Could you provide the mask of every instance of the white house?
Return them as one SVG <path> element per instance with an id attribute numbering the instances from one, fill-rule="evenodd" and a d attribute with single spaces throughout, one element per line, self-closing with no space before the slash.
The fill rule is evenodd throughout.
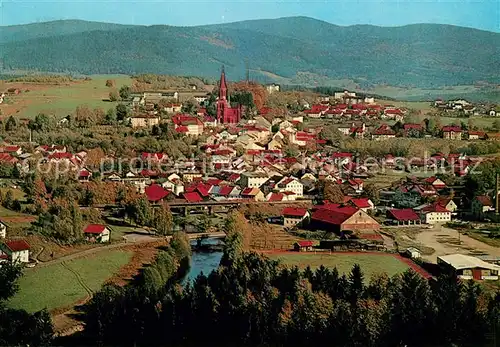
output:
<path id="1" fill-rule="evenodd" d="M 8 259 L 13 263 L 29 263 L 29 254 L 30 246 L 27 241 L 21 239 L 19 240 L 14 240 L 8 241 L 2 244 L 0 248 L 3 254 L 7 255 Z"/>
<path id="2" fill-rule="evenodd" d="M 258 172 L 245 172 L 241 174 L 239 182 L 240 186 L 244 188 L 258 188 L 264 184 L 269 178 L 269 177 L 266 173 Z"/>
<path id="3" fill-rule="evenodd" d="M 287 227 L 291 227 L 295 226 L 300 223 L 305 219 L 310 216 L 308 211 L 304 208 L 299 208 L 287 207 L 282 211 L 284 226 Z"/>
<path id="4" fill-rule="evenodd" d="M 425 207 L 421 210 L 421 219 L 423 223 L 430 224 L 443 224 L 451 221 L 451 211 L 447 210 L 446 208 L 442 206 L 438 203 L 434 203 Z"/>
<path id="5" fill-rule="evenodd" d="M 278 191 L 281 192 L 290 192 L 294 193 L 296 197 L 302 197 L 303 195 L 303 184 L 296 178 L 292 176 L 288 177 L 284 177 L 278 182 L 276 186 Z"/>
<path id="6" fill-rule="evenodd" d="M 0 238 L 5 238 L 7 233 L 7 226 L 4 222 L 0 221 Z"/>
<path id="7" fill-rule="evenodd" d="M 110 230 L 105 225 L 97 224 L 90 224 L 84 229 L 84 233 L 86 237 L 89 241 L 102 243 L 111 241 L 110 240 Z"/>

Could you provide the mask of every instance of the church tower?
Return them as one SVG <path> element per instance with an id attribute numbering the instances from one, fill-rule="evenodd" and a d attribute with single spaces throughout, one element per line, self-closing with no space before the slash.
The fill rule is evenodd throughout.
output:
<path id="1" fill-rule="evenodd" d="M 225 72 L 224 65 L 221 71 L 221 75 L 219 85 L 219 96 L 217 102 L 217 122 L 220 124 L 235 124 L 240 121 L 242 112 L 241 107 L 235 108 L 231 108 L 229 101 Z"/>

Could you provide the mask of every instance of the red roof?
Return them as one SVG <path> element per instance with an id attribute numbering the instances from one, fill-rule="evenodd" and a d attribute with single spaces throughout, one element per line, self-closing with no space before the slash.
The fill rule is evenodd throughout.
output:
<path id="1" fill-rule="evenodd" d="M 179 127 L 175 128 L 175 131 L 179 133 L 187 133 L 189 130 L 187 126 L 177 126 Z"/>
<path id="2" fill-rule="evenodd" d="M 105 225 L 97 224 L 90 224 L 84 229 L 84 233 L 97 234 L 101 234 L 106 228 L 106 226 Z"/>
<path id="3" fill-rule="evenodd" d="M 307 211 L 308 210 L 304 208 L 300 208 L 286 207 L 288 208 L 284 208 L 282 214 L 285 216 L 304 217 L 306 215 Z"/>
<path id="4" fill-rule="evenodd" d="M 222 187 L 221 187 L 218 194 L 222 196 L 226 196 L 230 194 L 233 191 L 234 187 L 232 186 L 224 186 Z"/>
<path id="5" fill-rule="evenodd" d="M 280 193 L 271 193 L 271 195 L 268 200 L 268 201 L 272 202 L 275 201 L 283 201 L 284 194 Z"/>
<path id="6" fill-rule="evenodd" d="M 349 158 L 353 156 L 353 154 L 352 153 L 344 152 L 337 152 L 333 153 L 333 158 Z"/>
<path id="7" fill-rule="evenodd" d="M 370 203 L 370 199 L 368 198 L 357 198 L 345 197 L 344 200 L 345 203 L 351 202 L 355 207 L 362 209 L 360 208 L 368 208 L 372 207 Z"/>
<path id="8" fill-rule="evenodd" d="M 6 152 L 16 152 L 20 149 L 22 148 L 19 146 L 9 145 L 11 146 L 7 146 L 2 149 Z"/>
<path id="9" fill-rule="evenodd" d="M 425 212 L 451 212 L 440 204 L 437 202 L 423 208 L 422 211 Z"/>
<path id="10" fill-rule="evenodd" d="M 17 252 L 27 250 L 31 249 L 30 248 L 30 246 L 27 241 L 23 240 L 10 240 L 12 241 L 7 241 L 4 243 L 7 248 L 12 252 Z"/>
<path id="11" fill-rule="evenodd" d="M 477 196 L 476 199 L 478 201 L 483 205 L 481 206 L 492 206 L 492 201 L 490 197 L 485 195 L 480 195 L 482 196 Z"/>
<path id="12" fill-rule="evenodd" d="M 407 208 L 409 209 L 393 209 L 388 211 L 388 215 L 393 218 L 399 221 L 412 221 L 419 220 L 418 216 L 413 209 Z"/>
<path id="13" fill-rule="evenodd" d="M 312 247 L 314 244 L 314 242 L 312 241 L 297 241 L 296 244 L 300 247 Z"/>
<path id="14" fill-rule="evenodd" d="M 156 202 L 161 200 L 168 196 L 170 192 L 165 189 L 161 186 L 157 184 L 153 184 L 147 187 L 146 186 L 145 193 L 146 195 L 148 200 L 152 202 Z"/>
<path id="15" fill-rule="evenodd" d="M 187 193 L 184 193 L 183 195 L 185 200 L 188 200 L 186 201 L 192 203 L 195 202 L 202 202 L 203 200 L 200 195 L 196 192 L 191 192 Z"/>
<path id="16" fill-rule="evenodd" d="M 335 225 L 340 225 L 358 211 L 358 209 L 354 207 L 350 206 L 342 206 L 338 204 L 329 204 L 319 207 L 312 215 L 312 219 L 322 222 Z"/>
<path id="17" fill-rule="evenodd" d="M 442 129 L 443 132 L 461 132 L 462 130 L 460 126 L 444 126 Z"/>

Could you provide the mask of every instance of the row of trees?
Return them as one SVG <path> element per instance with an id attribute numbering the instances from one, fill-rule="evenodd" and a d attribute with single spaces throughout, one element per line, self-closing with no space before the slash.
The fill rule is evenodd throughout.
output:
<path id="1" fill-rule="evenodd" d="M 463 283 L 453 274 L 446 274 L 430 282 L 411 270 L 397 276 L 376 275 L 367 283 L 359 266 L 355 265 L 349 275 L 341 275 L 336 269 L 330 270 L 322 266 L 315 271 L 309 268 L 302 271 L 295 267 L 289 268 L 256 253 L 244 253 L 242 235 L 236 232 L 228 234 L 226 249 L 219 268 L 208 275 L 201 274 L 195 281 L 182 287 L 171 282 L 164 283 L 165 278 L 159 275 L 149 275 L 150 290 L 144 290 L 142 296 L 126 295 L 126 291 L 112 287 L 105 287 L 92 301 L 87 310 L 85 334 L 91 343 L 130 345 L 249 345 L 253 346 L 270 345 L 316 346 L 321 345 L 344 346 L 392 346 L 467 345 L 482 346 L 500 324 L 500 295 L 492 297 L 474 282 Z"/>

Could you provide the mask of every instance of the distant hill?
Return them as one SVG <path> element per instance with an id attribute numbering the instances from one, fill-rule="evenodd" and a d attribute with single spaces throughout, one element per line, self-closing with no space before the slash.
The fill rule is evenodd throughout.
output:
<path id="1" fill-rule="evenodd" d="M 231 79 L 243 78 L 247 60 L 254 78 L 263 81 L 274 81 L 291 84 L 332 85 L 339 80 L 348 80 L 361 88 L 383 84 L 396 86 L 435 87 L 447 85 L 470 84 L 479 81 L 500 83 L 500 34 L 473 29 L 447 25 L 421 24 L 398 27 L 381 27 L 362 25 L 343 27 L 305 17 L 291 17 L 279 19 L 246 21 L 226 24 L 192 27 L 152 26 L 131 26 L 79 21 L 61 21 L 0 28 L 0 56 L 4 69 L 13 69 L 84 73 L 154 73 L 216 77 L 221 65 L 225 65 Z"/>

